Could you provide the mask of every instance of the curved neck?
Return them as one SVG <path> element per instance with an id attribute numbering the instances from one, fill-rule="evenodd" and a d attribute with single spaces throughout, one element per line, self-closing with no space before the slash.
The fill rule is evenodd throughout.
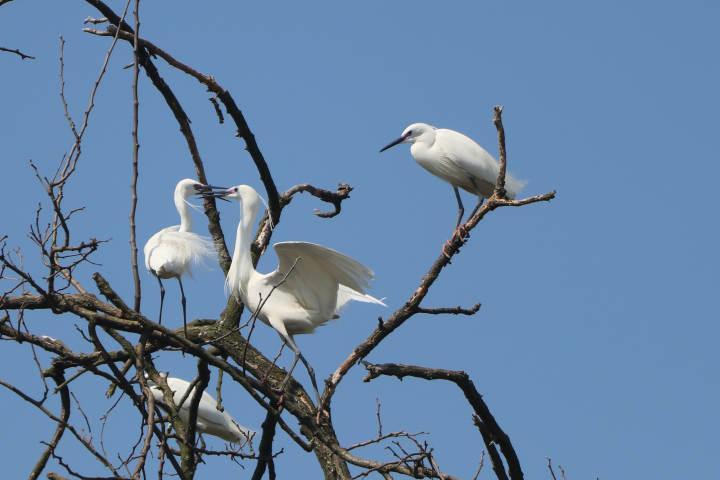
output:
<path id="1" fill-rule="evenodd" d="M 184 232 L 188 232 L 192 231 L 192 221 L 188 206 L 186 202 L 184 197 L 180 194 L 176 192 L 174 196 L 174 202 L 179 215 L 181 223 L 180 224 L 179 231 Z"/>

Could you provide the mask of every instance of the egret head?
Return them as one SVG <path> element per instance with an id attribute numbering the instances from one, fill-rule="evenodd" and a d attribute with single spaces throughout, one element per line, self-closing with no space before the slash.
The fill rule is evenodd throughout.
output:
<path id="1" fill-rule="evenodd" d="M 198 192 L 198 188 L 203 184 L 195 180 L 189 179 L 183 179 L 177 183 L 175 190 L 175 196 L 185 199 L 189 197 Z"/>
<path id="2" fill-rule="evenodd" d="M 251 187 L 247 185 L 238 185 L 222 190 L 224 191 L 214 191 L 214 196 L 229 199 L 234 199 L 240 202 L 247 203 L 257 199 L 258 195 L 256 191 Z"/>
<path id="3" fill-rule="evenodd" d="M 435 127 L 424 123 L 414 123 L 405 128 L 405 129 L 400 137 L 384 147 L 379 151 L 382 152 L 401 143 L 412 143 L 425 141 L 431 144 L 434 137 Z"/>

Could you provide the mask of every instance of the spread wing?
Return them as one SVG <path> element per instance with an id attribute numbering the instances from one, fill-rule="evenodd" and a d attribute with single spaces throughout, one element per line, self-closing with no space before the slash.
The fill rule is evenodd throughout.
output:
<path id="1" fill-rule="evenodd" d="M 308 310 L 321 312 L 330 318 L 336 311 L 338 304 L 338 292 L 341 285 L 359 294 L 363 294 L 368 287 L 374 275 L 371 270 L 357 261 L 334 250 L 311 242 L 281 242 L 274 245 L 279 261 L 276 279 L 282 279 L 287 275 L 283 286 L 294 295 L 302 306 Z"/>

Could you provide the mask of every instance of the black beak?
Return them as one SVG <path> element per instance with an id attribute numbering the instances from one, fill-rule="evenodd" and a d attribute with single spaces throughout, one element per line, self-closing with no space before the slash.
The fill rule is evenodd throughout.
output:
<path id="1" fill-rule="evenodd" d="M 211 190 L 225 190 L 229 189 L 227 187 L 223 187 L 210 185 L 206 185 L 198 183 L 194 185 L 193 184 L 194 189 L 199 193 L 203 192 L 207 192 Z"/>
<path id="2" fill-rule="evenodd" d="M 410 134 L 406 134 L 406 135 L 400 137 L 384 147 L 380 150 L 380 154 L 381 153 L 388 149 L 401 143 L 406 140 L 409 135 Z"/>
<path id="3" fill-rule="evenodd" d="M 196 191 L 195 195 L 204 198 L 214 198 L 228 202 L 230 201 L 224 198 L 227 193 L 228 188 L 224 187 L 209 185 L 196 184 L 194 187 Z"/>

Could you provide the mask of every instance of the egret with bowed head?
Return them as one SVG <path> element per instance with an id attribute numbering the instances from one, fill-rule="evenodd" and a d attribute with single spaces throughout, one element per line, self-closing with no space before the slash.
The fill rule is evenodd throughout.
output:
<path id="1" fill-rule="evenodd" d="M 199 191 L 202 184 L 194 180 L 184 179 L 177 183 L 174 193 L 174 203 L 180 217 L 180 225 L 170 226 L 159 231 L 152 236 L 144 246 L 145 266 L 157 279 L 160 287 L 160 310 L 158 323 L 162 323 L 162 314 L 165 291 L 162 280 L 173 278 L 177 279 L 180 288 L 184 330 L 187 337 L 186 300 L 181 277 L 186 273 L 190 274 L 190 268 L 193 263 L 197 263 L 212 256 L 214 252 L 212 242 L 207 238 L 192 232 L 192 221 L 189 209 L 190 204 L 187 199 Z"/>
<path id="2" fill-rule="evenodd" d="M 217 407 L 217 402 L 208 392 L 203 392 L 199 404 L 197 412 L 197 430 L 202 433 L 215 436 L 238 445 L 241 447 L 250 442 L 255 432 L 240 425 L 235 420 L 227 411 L 220 411 Z M 190 406 L 196 387 L 194 387 L 190 393 L 186 395 L 187 391 L 190 387 L 190 383 L 180 378 L 166 377 L 166 381 L 168 386 L 173 393 L 173 402 L 177 406 L 180 419 L 187 425 L 189 418 Z M 155 400 L 161 403 L 165 402 L 162 389 L 148 378 L 148 384 Z M 185 398 L 183 404 L 178 404 Z"/>
<path id="3" fill-rule="evenodd" d="M 373 276 L 372 271 L 352 258 L 326 247 L 313 243 L 294 241 L 275 243 L 274 248 L 279 260 L 279 268 L 269 273 L 256 272 L 252 262 L 251 251 L 253 224 L 261 206 L 261 198 L 253 188 L 247 185 L 240 185 L 224 190 L 216 190 L 208 195 L 236 200 L 240 203 L 241 219 L 238 225 L 232 261 L 226 280 L 227 290 L 239 298 L 262 321 L 276 330 L 287 345 L 293 350 L 295 357 L 283 386 L 300 359 L 305 365 L 318 398 L 319 394 L 313 369 L 302 354 L 294 339 L 294 335 L 313 333 L 316 328 L 333 319 L 338 319 L 340 310 L 351 300 L 377 304 L 385 306 L 383 302 L 365 293 Z"/>
<path id="4" fill-rule="evenodd" d="M 408 126 L 403 132 L 401 136 L 380 150 L 382 152 L 401 143 L 411 143 L 410 152 L 417 163 L 431 173 L 452 185 L 458 205 L 458 213 L 456 227 L 456 234 L 463 232 L 458 232 L 464 213 L 464 209 L 458 188 L 478 196 L 478 203 L 473 213 L 481 206 L 484 199 L 490 197 L 493 193 L 499 170 L 498 162 L 483 148 L 464 134 L 448 129 L 440 129 L 424 123 L 415 123 Z M 505 186 L 508 198 L 514 198 L 524 186 L 525 182 L 520 181 L 506 174 Z"/>

